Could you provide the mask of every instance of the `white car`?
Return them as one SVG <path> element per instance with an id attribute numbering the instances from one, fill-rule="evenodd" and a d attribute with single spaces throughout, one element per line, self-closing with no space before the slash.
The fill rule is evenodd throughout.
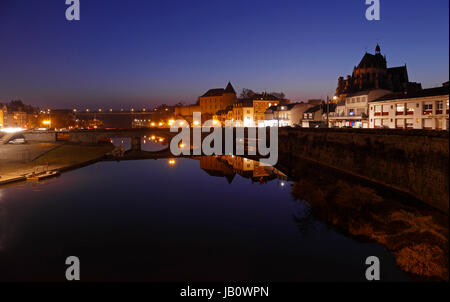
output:
<path id="1" fill-rule="evenodd" d="M 14 139 L 9 141 L 9 144 L 25 144 L 26 142 L 27 141 L 23 138 L 16 138 Z"/>

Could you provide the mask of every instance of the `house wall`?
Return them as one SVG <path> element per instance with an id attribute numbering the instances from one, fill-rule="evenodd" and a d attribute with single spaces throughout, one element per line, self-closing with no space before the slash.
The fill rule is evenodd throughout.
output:
<path id="1" fill-rule="evenodd" d="M 407 99 L 402 99 L 380 102 L 374 102 L 370 103 L 369 112 L 369 122 L 370 128 L 412 129 L 446 130 L 448 130 L 448 122 L 449 118 L 448 107 L 449 96 L 445 95 L 443 96 L 438 96 L 421 98 Z M 428 105 L 428 104 L 432 105 L 432 110 L 425 111 L 424 105 Z M 442 109 L 437 108 L 438 102 L 442 102 Z M 401 109 L 403 106 L 403 112 Z"/>

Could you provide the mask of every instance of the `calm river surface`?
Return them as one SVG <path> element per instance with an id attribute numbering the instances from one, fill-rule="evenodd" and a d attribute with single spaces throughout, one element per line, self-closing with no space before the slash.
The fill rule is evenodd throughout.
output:
<path id="1" fill-rule="evenodd" d="M 395 258 L 383 245 L 358 241 L 333 229 L 311 215 L 307 201 L 295 200 L 291 193 L 291 183 L 284 174 L 272 168 L 259 166 L 257 162 L 235 157 L 222 158 L 205 157 L 188 159 L 176 159 L 175 163 L 169 163 L 169 159 L 112 162 L 100 162 L 39 183 L 22 183 L 0 188 L 0 281 L 65 281 L 65 258 L 73 255 L 79 257 L 81 264 L 81 280 L 86 281 L 260 281 L 302 281 L 365 280 L 365 259 L 369 256 L 378 256 L 381 260 L 381 271 L 383 280 L 408 280 L 407 276 L 395 265 Z M 309 218 L 307 223 L 298 224 L 298 217 Z"/>

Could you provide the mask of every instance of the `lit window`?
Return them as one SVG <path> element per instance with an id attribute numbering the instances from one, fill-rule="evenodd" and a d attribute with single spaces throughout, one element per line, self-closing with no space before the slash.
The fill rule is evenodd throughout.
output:
<path id="1" fill-rule="evenodd" d="M 436 114 L 442 114 L 443 110 L 443 101 L 437 101 L 436 104 Z"/>
<path id="2" fill-rule="evenodd" d="M 432 114 L 433 106 L 433 104 L 431 103 L 427 103 L 423 104 L 423 114 L 426 115 Z"/>

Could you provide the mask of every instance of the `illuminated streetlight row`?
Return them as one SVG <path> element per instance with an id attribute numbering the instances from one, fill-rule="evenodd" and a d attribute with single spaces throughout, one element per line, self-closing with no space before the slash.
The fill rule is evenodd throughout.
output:
<path id="1" fill-rule="evenodd" d="M 136 112 L 147 112 L 147 108 L 143 108 L 139 111 Z M 83 111 L 87 112 L 91 112 L 91 109 L 89 108 L 87 108 Z M 97 112 L 103 112 L 103 109 L 98 107 Z M 137 111 L 133 108 L 130 108 L 129 111 L 130 112 L 134 112 Z M 74 108 L 73 111 L 75 113 L 80 111 L 76 108 Z M 115 111 L 111 108 L 107 111 L 111 112 Z M 122 108 L 121 107 L 120 112 L 124 112 L 124 109 Z M 167 111 L 170 109 L 166 108 L 165 107 L 165 111 Z M 155 108 L 154 111 L 158 111 L 159 110 Z M 44 113 L 46 111 L 41 111 L 41 113 Z M 50 109 L 48 109 L 47 112 L 50 112 Z"/>

